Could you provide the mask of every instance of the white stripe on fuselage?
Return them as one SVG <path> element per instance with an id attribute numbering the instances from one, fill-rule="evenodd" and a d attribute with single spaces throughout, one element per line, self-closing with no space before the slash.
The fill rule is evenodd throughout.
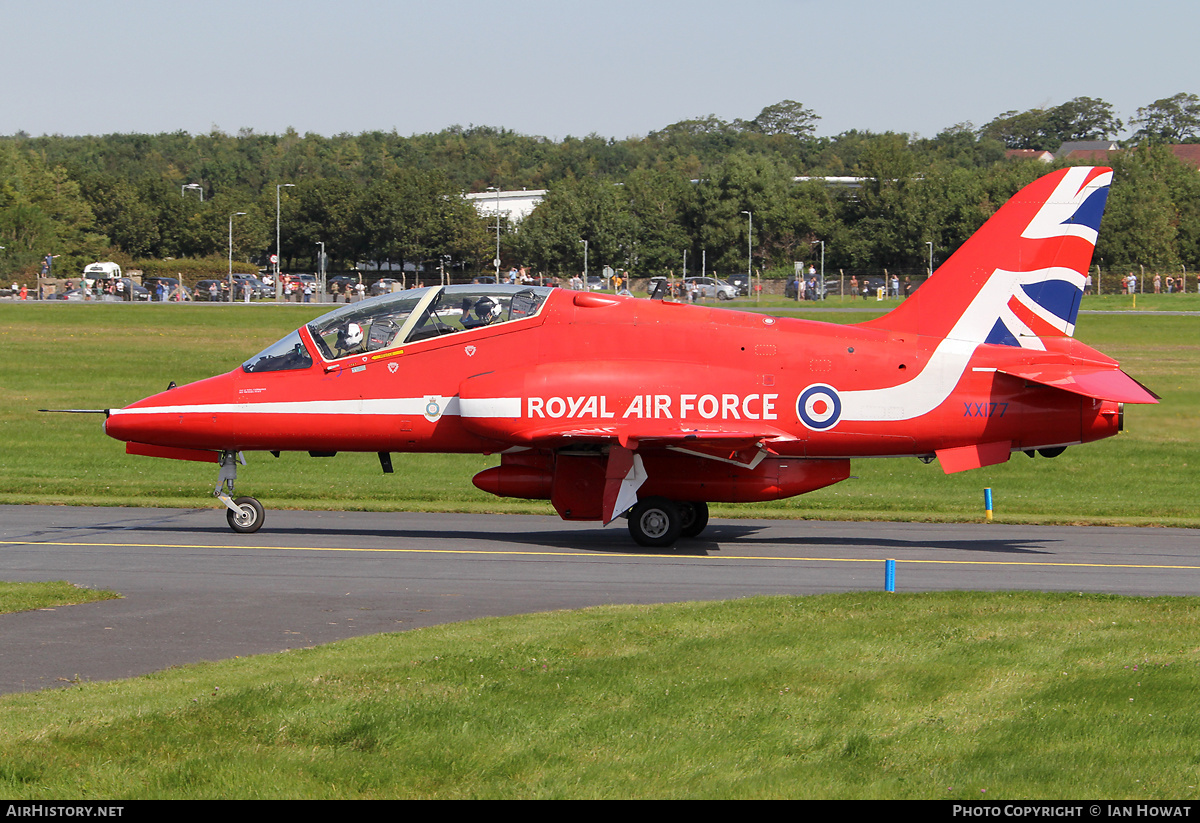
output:
<path id="1" fill-rule="evenodd" d="M 1002 311 L 1009 312 L 1006 304 L 1025 274 L 996 269 L 989 277 L 945 338 L 939 342 L 925 367 L 909 381 L 891 387 L 840 392 L 843 408 L 840 420 L 861 422 L 907 420 L 922 416 L 937 408 L 948 399 L 960 381 L 977 347 L 986 340 Z"/>
<path id="2" fill-rule="evenodd" d="M 429 395 L 421 397 L 340 400 L 210 404 L 136 407 L 110 410 L 110 415 L 213 414 L 219 413 L 244 414 L 367 415 L 426 415 L 431 402 L 436 402 L 442 416 L 460 416 L 465 418 L 520 417 L 521 398 L 485 398 L 464 400 L 456 396 Z"/>
<path id="3" fill-rule="evenodd" d="M 117 409 L 111 411 L 112 415 L 130 414 L 135 415 L 219 413 L 254 414 L 354 415 L 359 414 L 394 415 L 423 415 L 431 399 L 437 401 L 443 415 L 459 415 L 458 396 L 431 396 L 427 397 L 309 401 L 209 404 L 170 406 L 153 406 Z"/>
<path id="4" fill-rule="evenodd" d="M 940 342 L 923 370 L 908 382 L 885 388 L 840 392 L 843 409 L 840 419 L 859 422 L 905 420 L 919 417 L 934 410 L 947 400 L 958 384 L 977 347 L 986 341 L 997 321 L 1003 317 L 1019 336 L 1019 341 L 1024 348 L 1044 350 L 1045 346 L 1039 337 L 1012 313 L 1007 303 L 1022 285 L 1057 280 L 1064 281 L 1082 290 L 1084 276 L 1068 268 L 1052 267 L 1032 272 L 1013 272 L 997 269 L 992 273 L 945 338 Z M 1074 328 L 1031 301 L 1022 300 L 1023 304 L 1047 322 L 1072 333 Z"/>
<path id="5" fill-rule="evenodd" d="M 930 358 L 924 369 L 911 380 L 895 386 L 877 389 L 840 391 L 842 406 L 841 421 L 884 421 L 912 419 L 929 413 L 945 402 L 958 384 L 979 343 L 947 338 L 941 341 Z"/>

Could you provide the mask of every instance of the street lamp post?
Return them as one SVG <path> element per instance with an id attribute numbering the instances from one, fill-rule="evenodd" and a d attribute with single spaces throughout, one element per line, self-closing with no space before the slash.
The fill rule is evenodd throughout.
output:
<path id="1" fill-rule="evenodd" d="M 580 241 L 584 246 L 584 267 L 582 289 L 584 292 L 590 291 L 590 286 L 588 278 L 588 240 L 585 239 Z"/>
<path id="2" fill-rule="evenodd" d="M 742 211 L 741 213 L 748 216 L 748 257 L 747 276 L 748 286 L 752 275 L 752 212 L 748 211 Z"/>
<path id="3" fill-rule="evenodd" d="M 820 280 L 818 293 L 823 300 L 826 296 L 824 266 L 825 257 L 823 240 L 816 241 L 811 241 L 810 246 L 820 243 L 821 257 Z"/>
<path id="4" fill-rule="evenodd" d="M 183 197 L 186 190 L 194 190 L 198 192 L 200 196 L 200 202 L 204 201 L 203 189 L 201 185 L 196 183 L 189 184 L 181 185 L 181 197 Z"/>
<path id="5" fill-rule="evenodd" d="M 323 302 L 326 294 L 325 249 L 325 243 L 322 241 L 316 241 L 320 248 L 318 263 L 318 269 L 319 289 L 318 302 Z"/>
<path id="6" fill-rule="evenodd" d="M 228 259 L 229 263 L 228 276 L 228 291 L 230 303 L 234 302 L 234 292 L 232 278 L 232 262 L 233 240 L 232 236 L 233 220 L 234 216 L 245 216 L 245 212 L 238 212 L 230 215 L 229 220 L 229 246 Z"/>
<path id="7" fill-rule="evenodd" d="M 496 195 L 496 248 L 494 260 L 494 264 L 497 284 L 500 284 L 500 268 L 501 264 L 500 251 L 500 237 L 501 233 L 500 210 L 500 191 L 499 187 L 489 187 L 485 190 L 490 191 L 495 191 Z"/>
<path id="8" fill-rule="evenodd" d="M 294 184 L 280 184 L 276 185 L 277 193 L 276 240 L 276 258 L 274 267 L 275 287 L 275 300 L 280 301 L 282 294 L 282 286 L 280 276 L 281 248 L 280 235 L 280 192 L 282 187 L 295 187 Z"/>
<path id="9" fill-rule="evenodd" d="M 928 275 L 932 276 L 933 270 L 933 245 L 931 241 L 927 241 L 927 245 L 929 248 L 929 260 Z"/>

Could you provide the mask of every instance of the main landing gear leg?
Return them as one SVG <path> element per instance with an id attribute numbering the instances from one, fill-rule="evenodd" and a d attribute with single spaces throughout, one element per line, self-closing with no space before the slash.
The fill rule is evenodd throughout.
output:
<path id="1" fill-rule="evenodd" d="M 219 462 L 220 466 L 218 481 L 213 493 L 227 508 L 226 516 L 231 530 L 240 533 L 252 533 L 261 529 L 265 516 L 263 506 L 253 497 L 232 498 L 237 473 L 236 468 L 239 459 L 244 460 L 239 453 L 232 451 L 222 451 Z"/>

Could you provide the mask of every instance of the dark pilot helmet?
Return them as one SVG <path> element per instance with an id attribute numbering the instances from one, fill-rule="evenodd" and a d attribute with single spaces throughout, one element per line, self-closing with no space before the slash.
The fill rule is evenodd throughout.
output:
<path id="1" fill-rule="evenodd" d="M 491 323 L 501 312 L 501 306 L 486 295 L 475 302 L 474 311 L 477 317 L 485 323 Z"/>

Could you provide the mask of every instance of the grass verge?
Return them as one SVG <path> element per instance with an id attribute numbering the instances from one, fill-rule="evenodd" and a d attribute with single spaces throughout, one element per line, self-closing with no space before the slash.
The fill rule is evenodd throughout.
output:
<path id="1" fill-rule="evenodd" d="M 486 620 L 346 641 L 325 647 L 177 669 L 134 680 L 0 698 L 0 794 L 10 798 L 942 798 L 946 799 L 1075 798 L 1193 799 L 1198 795 L 1200 724 L 1192 708 L 1200 680 L 1200 599 L 1021 593 L 853 594 L 643 607 L 614 607 Z"/>
<path id="2" fill-rule="evenodd" d="M 83 588 L 65 581 L 22 583 L 0 581 L 0 614 L 41 609 L 50 609 L 60 606 L 80 604 L 120 598 L 119 593 Z"/>

